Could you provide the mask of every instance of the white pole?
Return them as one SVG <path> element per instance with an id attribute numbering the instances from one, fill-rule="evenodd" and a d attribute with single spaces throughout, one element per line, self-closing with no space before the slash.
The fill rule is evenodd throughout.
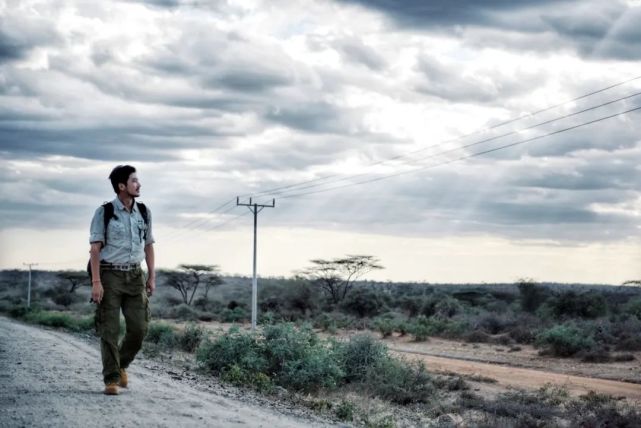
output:
<path id="1" fill-rule="evenodd" d="M 32 266 L 36 266 L 38 264 L 36 263 L 24 263 L 22 264 L 29 267 L 28 285 L 27 302 L 27 308 L 30 308 L 31 295 L 31 291 L 32 271 Z"/>
<path id="2" fill-rule="evenodd" d="M 258 209 L 257 204 L 253 204 L 254 222 L 254 236 L 253 259 L 253 268 L 252 291 L 252 314 L 251 325 L 252 331 L 255 331 L 257 323 L 257 219 Z"/>

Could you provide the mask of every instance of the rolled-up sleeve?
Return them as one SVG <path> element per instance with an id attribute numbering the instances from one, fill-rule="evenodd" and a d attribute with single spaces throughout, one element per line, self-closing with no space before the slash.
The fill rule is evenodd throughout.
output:
<path id="1" fill-rule="evenodd" d="M 90 227 L 90 234 L 89 243 L 100 242 L 105 243 L 104 217 L 104 208 L 101 206 L 96 209 L 96 210 L 92 219 Z"/>
<path id="2" fill-rule="evenodd" d="M 149 245 L 154 243 L 155 241 L 154 236 L 153 238 L 152 217 L 151 210 L 147 209 L 147 220 L 148 220 L 146 237 L 145 242 L 145 246 Z"/>

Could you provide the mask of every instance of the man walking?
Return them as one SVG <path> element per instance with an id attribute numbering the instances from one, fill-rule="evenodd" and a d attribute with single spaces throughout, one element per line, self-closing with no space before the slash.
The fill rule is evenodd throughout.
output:
<path id="1" fill-rule="evenodd" d="M 138 179 L 135 168 L 129 165 L 119 165 L 113 169 L 109 178 L 117 196 L 113 201 L 98 208 L 93 217 L 90 230 L 90 268 L 92 283 L 92 300 L 97 304 L 96 315 L 96 330 L 101 340 L 102 370 L 105 387 L 104 394 L 117 396 L 119 387 L 126 388 L 128 383 L 126 370 L 140 349 L 147 330 L 150 313 L 147 299 L 155 290 L 154 256 L 151 214 L 144 204 L 134 201 L 140 194 L 141 185 Z M 118 342 L 120 313 L 121 309 L 126 323 L 126 333 L 120 344 Z M 144 257 L 148 271 L 146 282 L 140 265 Z"/>

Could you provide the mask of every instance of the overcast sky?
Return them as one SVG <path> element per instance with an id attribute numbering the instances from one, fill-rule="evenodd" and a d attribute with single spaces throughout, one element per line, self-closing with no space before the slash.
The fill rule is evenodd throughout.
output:
<path id="1" fill-rule="evenodd" d="M 114 1 L 0 0 L 0 241 L 0 268 L 22 267 L 22 262 L 39 262 L 42 269 L 82 268 L 88 254 L 88 225 L 96 206 L 115 197 L 106 178 L 113 166 L 127 162 L 138 168 L 143 200 L 153 213 L 159 267 L 190 263 L 218 264 L 227 273 L 251 274 L 252 217 L 246 207 L 235 207 L 236 195 L 264 202 L 276 197 L 276 208 L 267 208 L 259 214 L 259 271 L 264 275 L 291 275 L 314 258 L 358 254 L 376 255 L 386 268 L 369 278 L 441 282 L 541 280 L 616 284 L 641 277 L 641 110 L 629 111 L 641 106 L 641 72 L 641 0 L 524 1 L 498 0 L 401 1 L 372 0 L 207 2 L 198 0 Z"/>

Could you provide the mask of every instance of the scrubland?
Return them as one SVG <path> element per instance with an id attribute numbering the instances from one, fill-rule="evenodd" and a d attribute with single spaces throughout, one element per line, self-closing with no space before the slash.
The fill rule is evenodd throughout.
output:
<path id="1" fill-rule="evenodd" d="M 401 343 L 424 352 L 445 352 L 450 358 L 483 360 L 508 365 L 537 367 L 542 360 L 564 374 L 580 368 L 581 375 L 622 380 L 641 386 L 638 368 L 641 348 L 641 288 L 633 286 L 542 284 L 524 280 L 514 284 L 442 284 L 357 282 L 339 302 L 329 298 L 315 282 L 305 278 L 262 278 L 259 283 L 259 330 L 249 331 L 251 278 L 221 276 L 207 288 L 192 289 L 191 305 L 159 275 L 157 293 L 152 298 L 152 320 L 143 350 L 145 356 L 181 364 L 188 360 L 197 371 L 218 377 L 221 381 L 305 406 L 326 417 L 354 425 L 372 427 L 417 426 L 639 426 L 641 407 L 635 400 L 596 393 L 574 394 L 565 386 L 551 384 L 523 390 L 496 387 L 496 380 L 476 374 L 437 371 L 394 350 Z M 25 321 L 80 332 L 90 332 L 93 327 L 93 306 L 89 302 L 89 286 L 69 287 L 69 278 L 52 271 L 35 273 L 31 309 L 25 309 L 26 295 L 25 274 L 17 271 L 3 271 L 0 277 L 0 311 Z"/>

